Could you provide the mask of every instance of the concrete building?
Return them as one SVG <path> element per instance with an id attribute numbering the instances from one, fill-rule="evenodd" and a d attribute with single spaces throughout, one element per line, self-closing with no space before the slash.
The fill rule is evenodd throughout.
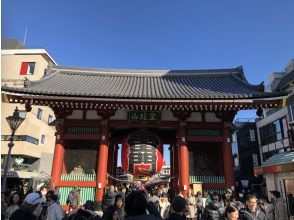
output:
<path id="1" fill-rule="evenodd" d="M 10 128 L 5 118 L 12 115 L 16 106 L 26 118 L 19 128 L 16 130 L 10 163 L 7 182 L 8 188 L 14 187 L 15 184 L 25 183 L 32 177 L 47 177 L 51 172 L 55 141 L 55 126 L 48 126 L 55 118 L 54 113 L 49 107 L 33 105 L 31 112 L 26 113 L 24 104 L 12 104 L 5 101 L 6 96 L 2 95 L 1 111 L 2 109 L 1 120 L 2 129 L 1 134 L 1 165 L 3 165 L 8 152 L 8 143 L 11 133 Z M 1 71 L 2 75 L 1 82 L 1 86 L 6 85 L 16 87 L 23 87 L 27 80 L 37 80 L 43 77 L 49 65 L 56 63 L 45 49 L 27 49 L 18 40 L 8 40 L 2 40 L 1 61 Z"/>
<path id="2" fill-rule="evenodd" d="M 293 209 L 294 209 L 292 201 L 293 201 L 294 187 L 294 163 L 293 140 L 293 114 L 294 106 L 293 101 L 294 83 L 294 60 L 291 60 L 286 66 L 285 71 L 271 74 L 269 78 L 270 82 L 267 88 L 268 91 L 273 92 L 277 92 L 284 91 L 289 92 L 288 98 L 284 100 L 284 104 L 282 108 L 270 109 L 264 112 L 264 117 L 256 123 L 258 135 L 258 139 L 261 162 L 261 166 L 255 167 L 254 171 L 256 175 L 263 175 L 265 180 L 268 194 L 272 190 L 277 190 L 281 192 L 283 198 L 287 199 L 288 206 L 288 210 L 291 216 L 294 215 Z"/>

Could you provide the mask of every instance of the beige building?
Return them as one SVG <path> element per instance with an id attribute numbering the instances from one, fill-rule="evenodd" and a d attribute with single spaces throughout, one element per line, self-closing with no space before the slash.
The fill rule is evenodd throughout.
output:
<path id="1" fill-rule="evenodd" d="M 7 103 L 6 97 L 2 95 L 1 110 L 2 111 L 1 118 L 1 164 L 2 170 L 8 151 L 8 142 L 11 132 L 5 117 L 12 115 L 17 106 L 21 113 L 26 117 L 24 121 L 16 131 L 12 151 L 7 181 L 8 187 L 13 187 L 14 184 L 18 184 L 20 180 L 27 179 L 37 176 L 45 176 L 51 175 L 52 161 L 55 143 L 55 127 L 48 124 L 55 119 L 54 113 L 49 107 L 33 106 L 31 111 L 26 113 L 24 105 L 18 104 L 11 104 Z M 5 85 L 16 87 L 24 87 L 25 80 L 37 80 L 43 77 L 49 64 L 57 64 L 44 49 L 26 49 L 17 40 L 2 40 L 1 61 L 1 86 Z"/>

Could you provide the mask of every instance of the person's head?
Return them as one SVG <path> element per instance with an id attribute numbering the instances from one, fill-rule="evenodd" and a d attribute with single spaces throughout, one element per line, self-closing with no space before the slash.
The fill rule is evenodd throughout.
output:
<path id="1" fill-rule="evenodd" d="M 112 192 L 116 191 L 115 190 L 115 187 L 112 185 L 109 186 L 109 191 Z"/>
<path id="2" fill-rule="evenodd" d="M 260 199 L 260 203 L 264 204 L 265 203 L 270 203 L 267 197 L 263 195 L 262 195 L 258 198 Z"/>
<path id="3" fill-rule="evenodd" d="M 84 205 L 84 208 L 90 210 L 94 211 L 92 210 L 94 210 L 94 205 L 95 203 L 93 201 L 89 200 L 88 199 Z"/>
<path id="4" fill-rule="evenodd" d="M 212 192 L 211 199 L 214 204 L 215 203 L 220 201 L 220 197 L 218 193 L 214 192 L 213 194 Z"/>
<path id="5" fill-rule="evenodd" d="M 126 192 L 126 187 L 122 187 L 121 190 L 121 192 L 125 194 Z"/>
<path id="6" fill-rule="evenodd" d="M 243 191 L 239 191 L 238 195 L 240 199 L 241 197 L 241 199 L 244 198 L 244 192 Z"/>
<path id="7" fill-rule="evenodd" d="M 122 195 L 121 194 L 117 194 L 115 197 L 115 204 L 116 208 L 120 209 L 121 208 L 122 208 L 124 204 L 124 200 Z"/>
<path id="8" fill-rule="evenodd" d="M 246 205 L 248 209 L 252 212 L 255 212 L 257 208 L 257 199 L 255 195 L 249 194 L 246 199 Z"/>
<path id="9" fill-rule="evenodd" d="M 197 191 L 196 196 L 198 197 L 202 197 L 202 195 L 201 191 Z"/>
<path id="10" fill-rule="evenodd" d="M 22 201 L 21 203 L 21 197 L 19 193 L 17 192 L 16 192 L 12 194 L 9 201 L 9 205 L 13 204 L 20 205 L 21 205 Z"/>
<path id="11" fill-rule="evenodd" d="M 53 205 L 58 199 L 57 195 L 49 193 L 51 194 L 47 195 L 46 200 L 46 201 L 48 205 L 49 206 Z"/>
<path id="12" fill-rule="evenodd" d="M 147 202 L 145 195 L 144 196 L 145 192 L 143 191 L 138 190 L 134 190 L 126 197 L 125 206 L 125 210 L 127 215 L 130 216 L 141 215 L 146 214 Z"/>
<path id="13" fill-rule="evenodd" d="M 229 220 L 237 220 L 239 217 L 239 211 L 237 207 L 233 204 L 229 204 L 228 206 L 227 204 L 226 211 L 226 216 L 228 219 Z"/>
<path id="14" fill-rule="evenodd" d="M 193 189 L 191 188 L 188 189 L 188 194 L 189 196 L 193 196 Z"/>
<path id="15" fill-rule="evenodd" d="M 172 212 L 177 213 L 181 215 L 184 214 L 185 209 L 186 205 L 186 201 L 183 197 L 179 196 L 175 196 L 172 200 L 171 204 Z"/>
<path id="16" fill-rule="evenodd" d="M 280 198 L 281 195 L 279 191 L 273 190 L 274 191 L 270 191 L 271 195 L 271 199 L 274 201 L 275 201 Z"/>
<path id="17" fill-rule="evenodd" d="M 167 202 L 168 200 L 168 194 L 165 192 L 162 193 L 160 198 L 162 202 Z"/>
<path id="18" fill-rule="evenodd" d="M 24 201 L 23 206 L 27 207 L 30 211 L 31 209 L 32 214 L 34 214 L 37 218 L 41 215 L 42 207 L 41 203 L 45 202 L 44 201 L 41 194 L 37 192 L 32 192 L 34 193 L 29 193 L 26 197 Z"/>
<path id="19" fill-rule="evenodd" d="M 40 192 L 43 197 L 46 197 L 48 189 L 47 186 L 43 185 L 42 187 L 41 185 Z"/>

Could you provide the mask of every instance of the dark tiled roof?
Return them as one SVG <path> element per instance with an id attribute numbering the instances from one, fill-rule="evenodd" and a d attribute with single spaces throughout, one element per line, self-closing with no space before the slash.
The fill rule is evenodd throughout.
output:
<path id="1" fill-rule="evenodd" d="M 71 96 L 104 98 L 145 99 L 233 99 L 258 98 L 280 96 L 280 93 L 264 93 L 264 85 L 252 85 L 247 82 L 244 76 L 242 67 L 227 69 L 197 70 L 171 70 L 167 71 L 145 70 L 125 70 L 80 68 L 57 66 L 51 66 L 48 70 L 46 75 L 41 80 L 29 82 L 29 88 L 16 88 L 2 87 L 2 91 L 38 95 Z"/>
<path id="2" fill-rule="evenodd" d="M 283 77 L 279 83 L 276 90 L 278 90 L 278 91 L 283 89 L 286 85 L 291 83 L 292 81 L 293 83 L 294 77 L 294 70 L 292 71 Z"/>

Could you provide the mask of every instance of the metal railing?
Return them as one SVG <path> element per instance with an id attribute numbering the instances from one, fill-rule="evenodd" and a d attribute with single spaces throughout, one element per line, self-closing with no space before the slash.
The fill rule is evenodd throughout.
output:
<path id="1" fill-rule="evenodd" d="M 60 180 L 63 181 L 95 181 L 96 179 L 96 175 L 94 174 L 80 174 L 76 173 L 78 174 L 63 174 L 60 176 Z"/>
<path id="2" fill-rule="evenodd" d="M 225 177 L 223 176 L 190 176 L 190 183 L 208 183 L 217 184 L 221 184 L 225 183 Z"/>
<path id="3" fill-rule="evenodd" d="M 82 200 L 81 200 L 80 204 L 86 204 L 84 203 L 88 200 L 95 201 L 95 188 L 93 187 L 79 187 L 77 188 L 81 190 L 81 196 Z M 74 188 L 70 187 L 60 187 L 60 204 L 65 206 L 66 202 L 69 192 Z"/>

